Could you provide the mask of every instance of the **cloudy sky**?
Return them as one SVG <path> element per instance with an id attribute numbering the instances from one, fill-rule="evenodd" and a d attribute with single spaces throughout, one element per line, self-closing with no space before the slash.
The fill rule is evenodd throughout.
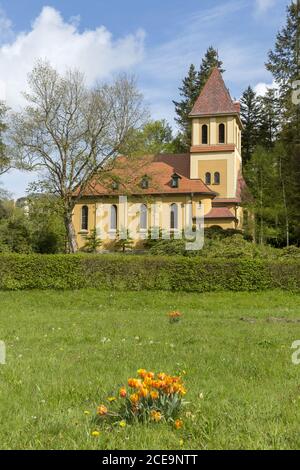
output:
<path id="1" fill-rule="evenodd" d="M 272 78 L 264 66 L 268 50 L 273 47 L 276 34 L 285 22 L 285 10 L 289 0 L 92 0 L 50 0 L 46 3 L 41 0 L 0 0 L 0 99 L 5 99 L 10 107 L 19 109 L 23 102 L 20 92 L 26 88 L 26 78 L 37 58 L 46 58 L 62 72 L 67 68 L 78 67 L 84 72 L 88 83 L 92 84 L 99 79 L 109 79 L 118 72 L 125 71 L 135 74 L 154 118 L 166 118 L 174 126 L 174 114 L 172 102 L 178 95 L 178 87 L 191 62 L 198 66 L 208 46 L 212 45 L 217 48 L 226 69 L 224 76 L 233 97 L 238 98 L 249 83 L 261 93 L 272 83 Z M 2 178 L 0 183 L 17 197 L 25 194 L 27 184 L 32 179 L 32 175 L 12 172 Z"/>

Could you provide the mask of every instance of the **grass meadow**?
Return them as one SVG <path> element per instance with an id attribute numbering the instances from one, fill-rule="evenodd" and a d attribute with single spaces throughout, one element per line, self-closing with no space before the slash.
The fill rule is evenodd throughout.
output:
<path id="1" fill-rule="evenodd" d="M 300 447 L 299 423 L 300 419 L 300 367 L 292 364 L 292 343 L 300 338 L 300 295 L 275 291 L 257 293 L 216 293 L 202 294 L 158 292 L 100 292 L 94 289 L 70 292 L 42 291 L 20 292 L 0 292 L 0 340 L 5 341 L 7 349 L 7 365 L 0 365 L 0 449 L 7 449 L 230 449 L 296 449 Z M 114 395 L 130 376 L 134 376 L 139 368 L 175 374 L 186 370 L 185 381 L 188 392 L 185 398 L 189 403 L 182 413 L 184 428 L 176 431 L 170 424 L 129 425 L 125 427 L 106 425 L 97 427 L 93 420 L 97 404 L 108 403 L 107 398 Z M 179 310 L 184 314 L 182 321 L 171 326 L 165 314 L 174 309 Z M 90 435 L 95 430 L 101 431 L 97 438 Z"/>

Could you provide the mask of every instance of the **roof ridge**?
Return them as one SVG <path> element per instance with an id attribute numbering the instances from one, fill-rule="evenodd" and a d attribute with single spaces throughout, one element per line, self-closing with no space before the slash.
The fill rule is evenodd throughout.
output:
<path id="1" fill-rule="evenodd" d="M 238 114 L 239 110 L 237 105 L 230 95 L 230 92 L 226 85 L 221 72 L 218 67 L 214 67 L 207 81 L 199 95 L 189 116 L 204 115 L 229 114 Z"/>

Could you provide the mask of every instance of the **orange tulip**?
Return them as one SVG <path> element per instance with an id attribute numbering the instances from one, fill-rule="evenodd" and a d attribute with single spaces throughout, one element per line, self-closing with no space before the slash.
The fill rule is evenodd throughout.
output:
<path id="1" fill-rule="evenodd" d="M 97 409 L 97 413 L 98 415 L 103 416 L 107 415 L 108 411 L 107 407 L 104 405 L 100 405 Z"/>
<path id="2" fill-rule="evenodd" d="M 152 399 L 153 400 L 154 400 L 158 399 L 159 395 L 160 394 L 156 391 L 152 391 L 151 390 L 150 395 Z"/>
<path id="3" fill-rule="evenodd" d="M 133 393 L 130 397 L 130 401 L 134 404 L 137 404 L 139 401 L 139 396 L 136 392 L 134 395 Z"/>
<path id="4" fill-rule="evenodd" d="M 181 419 L 177 419 L 174 424 L 176 430 L 178 430 L 182 428 L 183 426 L 183 421 Z"/>
<path id="5" fill-rule="evenodd" d="M 120 390 L 119 394 L 121 398 L 126 398 L 127 394 L 126 388 L 124 387 L 123 386 Z"/>

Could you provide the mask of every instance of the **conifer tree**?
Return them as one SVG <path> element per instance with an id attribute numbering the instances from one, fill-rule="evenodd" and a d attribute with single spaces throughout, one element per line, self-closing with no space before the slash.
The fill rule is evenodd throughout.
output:
<path id="1" fill-rule="evenodd" d="M 290 190 L 290 194 L 287 195 L 287 202 L 288 210 L 294 214 L 291 227 L 292 239 L 294 243 L 300 243 L 300 103 L 295 103 L 292 98 L 293 91 L 293 87 L 300 79 L 300 56 L 299 52 L 300 44 L 300 1 L 296 0 L 287 7 L 287 19 L 285 27 L 278 33 L 274 49 L 270 51 L 267 64 L 267 68 L 273 75 L 279 91 L 280 104 L 282 111 L 282 123 L 281 127 L 280 138 L 285 149 L 286 158 L 283 161 L 281 170 L 287 186 Z"/>
<path id="2" fill-rule="evenodd" d="M 254 90 L 249 86 L 244 92 L 241 99 L 241 117 L 244 127 L 242 134 L 242 157 L 245 164 L 250 160 L 253 153 L 254 149 L 257 144 L 258 134 L 259 103 L 258 98 Z"/>
<path id="3" fill-rule="evenodd" d="M 178 143 L 180 143 L 180 151 L 187 151 L 191 144 L 191 122 L 189 118 L 189 115 L 197 98 L 202 90 L 214 67 L 218 67 L 223 73 L 222 65 L 222 61 L 219 60 L 218 53 L 211 45 L 206 52 L 201 64 L 199 72 L 197 71 L 195 65 L 191 65 L 187 76 L 183 80 L 182 86 L 179 89 L 181 101 L 174 101 L 176 116 L 175 120 L 179 126 L 180 136 L 177 136 Z"/>
<path id="4" fill-rule="evenodd" d="M 278 90 L 269 88 L 264 96 L 259 97 L 258 100 L 258 143 L 263 146 L 267 149 L 271 149 L 275 144 L 279 131 L 281 120 L 280 103 L 278 97 Z"/>

